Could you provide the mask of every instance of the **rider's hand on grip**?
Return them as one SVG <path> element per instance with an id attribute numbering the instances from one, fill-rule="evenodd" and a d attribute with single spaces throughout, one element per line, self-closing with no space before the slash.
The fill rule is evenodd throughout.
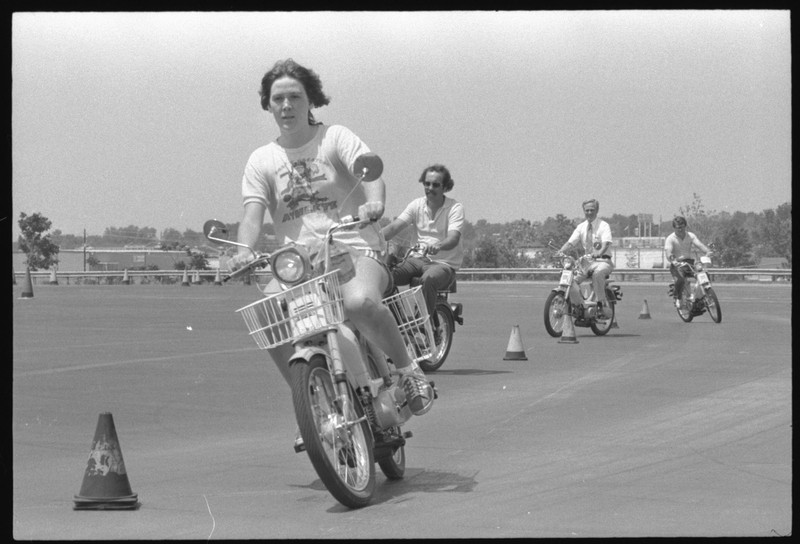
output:
<path id="1" fill-rule="evenodd" d="M 239 271 L 246 267 L 255 260 L 255 256 L 251 253 L 238 253 L 226 261 L 225 265 L 232 274 L 234 274 Z"/>

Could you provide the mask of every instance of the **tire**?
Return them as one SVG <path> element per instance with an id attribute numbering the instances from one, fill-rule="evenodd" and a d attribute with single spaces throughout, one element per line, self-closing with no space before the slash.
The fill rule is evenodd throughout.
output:
<path id="1" fill-rule="evenodd" d="M 391 480 L 401 480 L 404 476 L 406 465 L 406 459 L 404 446 L 398 446 L 392 454 L 378 458 L 377 462 L 381 470 L 386 477 Z M 401 428 L 397 427 L 391 431 L 399 434 Z"/>
<path id="2" fill-rule="evenodd" d="M 546 300 L 544 311 L 544 323 L 546 330 L 550 336 L 557 338 L 561 337 L 563 330 L 563 315 L 569 311 L 569 306 L 563 292 L 559 291 L 552 291 Z"/>
<path id="3" fill-rule="evenodd" d="M 713 288 L 710 287 L 706 289 L 706 294 L 704 300 L 707 309 L 712 319 L 715 323 L 720 323 L 722 320 L 722 310 L 717 296 Z"/>
<path id="4" fill-rule="evenodd" d="M 347 417 L 336 407 L 334 388 L 329 369 L 323 356 L 315 355 L 308 361 L 296 361 L 290 368 L 292 383 L 292 394 L 296 418 L 309 457 L 316 472 L 327 489 L 340 503 L 349 508 L 360 508 L 366 506 L 372 498 L 375 488 L 375 465 L 372 434 L 359 401 L 346 383 L 340 385 L 345 388 L 349 407 Z M 361 418 L 360 422 L 348 428 L 344 424 L 345 419 L 352 422 Z"/>
<path id="5" fill-rule="evenodd" d="M 677 313 L 682 320 L 687 323 L 692 321 L 694 316 L 693 309 L 693 303 L 689 298 L 689 294 L 694 287 L 687 281 L 681 294 L 682 306 L 681 308 L 676 308 Z"/>
<path id="6" fill-rule="evenodd" d="M 455 327 L 455 320 L 451 309 L 447 303 L 438 302 L 435 309 L 439 323 L 439 330 L 441 334 L 441 342 L 435 346 L 434 352 L 430 361 L 420 361 L 418 366 L 426 373 L 436 371 L 442 366 L 448 356 L 452 345 L 453 335 Z"/>
<path id="7" fill-rule="evenodd" d="M 596 336 L 605 336 L 612 328 L 615 316 L 615 306 L 613 293 L 606 292 L 608 308 L 611 310 L 612 318 L 605 320 L 595 320 L 589 326 Z"/>

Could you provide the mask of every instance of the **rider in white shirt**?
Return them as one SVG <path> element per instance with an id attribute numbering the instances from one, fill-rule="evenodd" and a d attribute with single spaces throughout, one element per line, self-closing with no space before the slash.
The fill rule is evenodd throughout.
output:
<path id="1" fill-rule="evenodd" d="M 674 232 L 668 236 L 665 241 L 665 255 L 670 264 L 670 271 L 675 281 L 673 294 L 675 307 L 680 307 L 681 301 L 681 294 L 686 281 L 684 269 L 678 265 L 678 259 L 683 258 L 694 264 L 694 259 L 690 257 L 694 252 L 695 248 L 705 253 L 705 256 L 710 256 L 711 250 L 702 243 L 695 234 L 687 230 L 687 221 L 683 216 L 678 216 L 673 219 L 672 224 Z"/>
<path id="2" fill-rule="evenodd" d="M 560 249 L 562 253 L 579 246 L 583 248 L 584 254 L 591 254 L 595 259 L 585 272 L 579 272 L 576 276 L 576 283 L 580 284 L 591 276 L 595 300 L 598 304 L 598 313 L 603 317 L 611 319 L 612 315 L 608 307 L 605 290 L 606 280 L 614 268 L 609 251 L 612 241 L 611 229 L 607 222 L 597 218 L 600 203 L 595 199 L 586 200 L 582 205 L 586 220 L 577 226 L 568 240 Z M 570 297 L 574 303 L 579 302 L 577 293 L 571 291 Z"/>

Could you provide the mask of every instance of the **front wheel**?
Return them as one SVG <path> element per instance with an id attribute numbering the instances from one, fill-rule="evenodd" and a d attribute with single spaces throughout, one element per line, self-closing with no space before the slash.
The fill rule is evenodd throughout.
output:
<path id="1" fill-rule="evenodd" d="M 299 361 L 291 364 L 292 394 L 297 422 L 309 457 L 320 479 L 332 495 L 342 504 L 350 508 L 361 508 L 369 503 L 375 488 L 375 465 L 372 434 L 358 399 L 346 382 L 335 387 L 324 356 L 315 355 L 308 361 Z"/>
<path id="2" fill-rule="evenodd" d="M 722 313 L 718 298 L 713 288 L 706 288 L 706 293 L 704 301 L 710 316 L 715 323 L 720 323 L 722 319 Z"/>
<path id="3" fill-rule="evenodd" d="M 419 365 L 425 373 L 437 371 L 444 363 L 451 349 L 455 323 L 454 317 L 452 311 L 447 303 L 440 302 L 436 304 L 435 310 L 438 318 L 439 326 L 434 333 L 435 343 L 435 347 L 430 361 L 424 360 L 419 362 Z"/>
<path id="4" fill-rule="evenodd" d="M 568 304 L 565 297 L 564 293 L 560 291 L 552 291 L 546 300 L 544 311 L 544 325 L 549 335 L 555 338 L 561 337 L 563 330 L 563 320 L 564 316 L 569 310 Z"/>
<path id="5" fill-rule="evenodd" d="M 679 317 L 685 322 L 691 322 L 694 316 L 693 309 L 693 302 L 690 298 L 689 294 L 694 287 L 687 282 L 683 289 L 680 299 L 682 305 L 677 310 Z"/>

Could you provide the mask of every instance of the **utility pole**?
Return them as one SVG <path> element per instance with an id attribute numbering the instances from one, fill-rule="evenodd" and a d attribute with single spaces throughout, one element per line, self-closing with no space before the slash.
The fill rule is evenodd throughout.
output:
<path id="1" fill-rule="evenodd" d="M 86 272 L 86 231 L 84 227 L 83 232 L 83 271 Z"/>

